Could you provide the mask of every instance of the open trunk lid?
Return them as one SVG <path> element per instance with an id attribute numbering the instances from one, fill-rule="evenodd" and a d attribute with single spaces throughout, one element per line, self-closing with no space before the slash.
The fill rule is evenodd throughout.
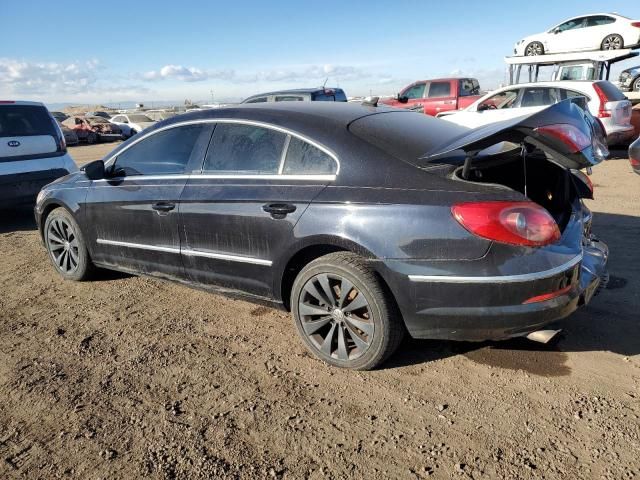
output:
<path id="1" fill-rule="evenodd" d="M 492 160 L 494 155 L 500 149 L 495 146 L 503 141 L 514 145 L 529 144 L 546 152 L 556 164 L 568 169 L 580 169 L 590 167 L 599 163 L 608 155 L 604 130 L 600 122 L 586 109 L 586 101 L 582 96 L 560 102 L 532 115 L 507 120 L 491 124 L 465 132 L 424 153 L 416 163 L 418 167 L 427 168 L 431 165 L 444 164 L 460 164 L 460 158 L 464 157 L 466 166 Z"/>

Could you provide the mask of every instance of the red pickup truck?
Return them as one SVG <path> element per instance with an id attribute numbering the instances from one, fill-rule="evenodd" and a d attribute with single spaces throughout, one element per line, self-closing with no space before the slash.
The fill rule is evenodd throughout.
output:
<path id="1" fill-rule="evenodd" d="M 478 80 L 474 78 L 444 78 L 438 79 L 417 81 L 407 86 L 394 98 L 383 100 L 380 103 L 400 108 L 408 108 L 421 111 L 428 115 L 436 116 L 439 112 L 463 109 L 480 98 L 480 86 Z"/>

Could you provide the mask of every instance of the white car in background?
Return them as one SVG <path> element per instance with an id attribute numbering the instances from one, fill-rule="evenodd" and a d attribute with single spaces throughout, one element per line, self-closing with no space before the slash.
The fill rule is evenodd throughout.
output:
<path id="1" fill-rule="evenodd" d="M 130 137 L 153 125 L 156 121 L 143 114 L 137 113 L 132 113 L 130 114 L 120 114 L 116 115 L 109 120 L 110 122 L 119 126 L 122 130 L 123 136 Z"/>
<path id="2" fill-rule="evenodd" d="M 0 101 L 0 209 L 17 207 L 22 205 L 35 203 L 36 197 L 43 186 L 67 174 L 78 170 L 76 164 L 68 154 L 63 134 L 57 122 L 42 103 L 23 101 Z"/>
<path id="3" fill-rule="evenodd" d="M 623 16 L 611 13 L 613 14 L 597 14 L 585 15 L 571 18 L 555 26 L 548 31 L 526 37 L 515 44 L 514 51 L 515 56 L 528 56 L 578 51 L 601 50 L 613 50 L 633 47 L 640 44 L 640 21 L 635 21 Z"/>
<path id="4" fill-rule="evenodd" d="M 632 104 L 619 89 L 609 81 L 558 81 L 556 82 L 541 82 L 512 85 L 498 89 L 484 96 L 462 111 L 439 113 L 438 118 L 470 128 L 475 128 L 496 122 L 532 114 L 560 101 L 579 96 L 586 97 L 589 111 L 602 122 L 606 131 L 608 145 L 615 145 L 630 141 L 634 135 L 634 127 L 630 124 Z"/>

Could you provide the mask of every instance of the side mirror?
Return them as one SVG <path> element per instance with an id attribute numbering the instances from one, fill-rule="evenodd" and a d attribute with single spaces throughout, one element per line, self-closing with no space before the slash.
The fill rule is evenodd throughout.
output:
<path id="1" fill-rule="evenodd" d="M 490 108 L 488 104 L 484 103 L 478 105 L 477 110 L 479 112 L 485 111 L 490 109 L 488 108 Z"/>
<path id="2" fill-rule="evenodd" d="M 554 29 L 553 32 L 555 34 L 557 34 L 561 32 L 560 28 L 558 27 Z"/>
<path id="3" fill-rule="evenodd" d="M 105 168 L 103 160 L 96 160 L 85 165 L 82 169 L 89 180 L 99 180 L 105 178 Z"/>
<path id="4" fill-rule="evenodd" d="M 406 96 L 400 95 L 402 94 L 397 94 L 396 98 L 398 102 L 403 103 L 407 103 L 408 101 L 408 97 Z"/>

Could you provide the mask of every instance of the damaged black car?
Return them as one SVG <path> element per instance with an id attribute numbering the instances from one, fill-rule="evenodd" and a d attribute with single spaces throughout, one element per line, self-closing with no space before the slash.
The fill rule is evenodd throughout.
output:
<path id="1" fill-rule="evenodd" d="M 335 366 L 368 370 L 382 364 L 399 346 L 403 337 L 481 341 L 525 336 L 544 341 L 556 331 L 555 323 L 590 301 L 606 281 L 607 247 L 591 233 L 591 214 L 582 200 L 592 196 L 592 186 L 583 171 L 597 164 L 608 155 L 602 126 L 578 100 L 561 102 L 535 114 L 472 130 L 417 113 L 381 107 L 315 102 L 255 104 L 189 113 L 161 122 L 119 146 L 106 157 L 42 189 L 34 212 L 53 267 L 67 280 L 88 280 L 98 267 L 166 278 L 290 310 L 302 342 L 319 358 Z"/>

